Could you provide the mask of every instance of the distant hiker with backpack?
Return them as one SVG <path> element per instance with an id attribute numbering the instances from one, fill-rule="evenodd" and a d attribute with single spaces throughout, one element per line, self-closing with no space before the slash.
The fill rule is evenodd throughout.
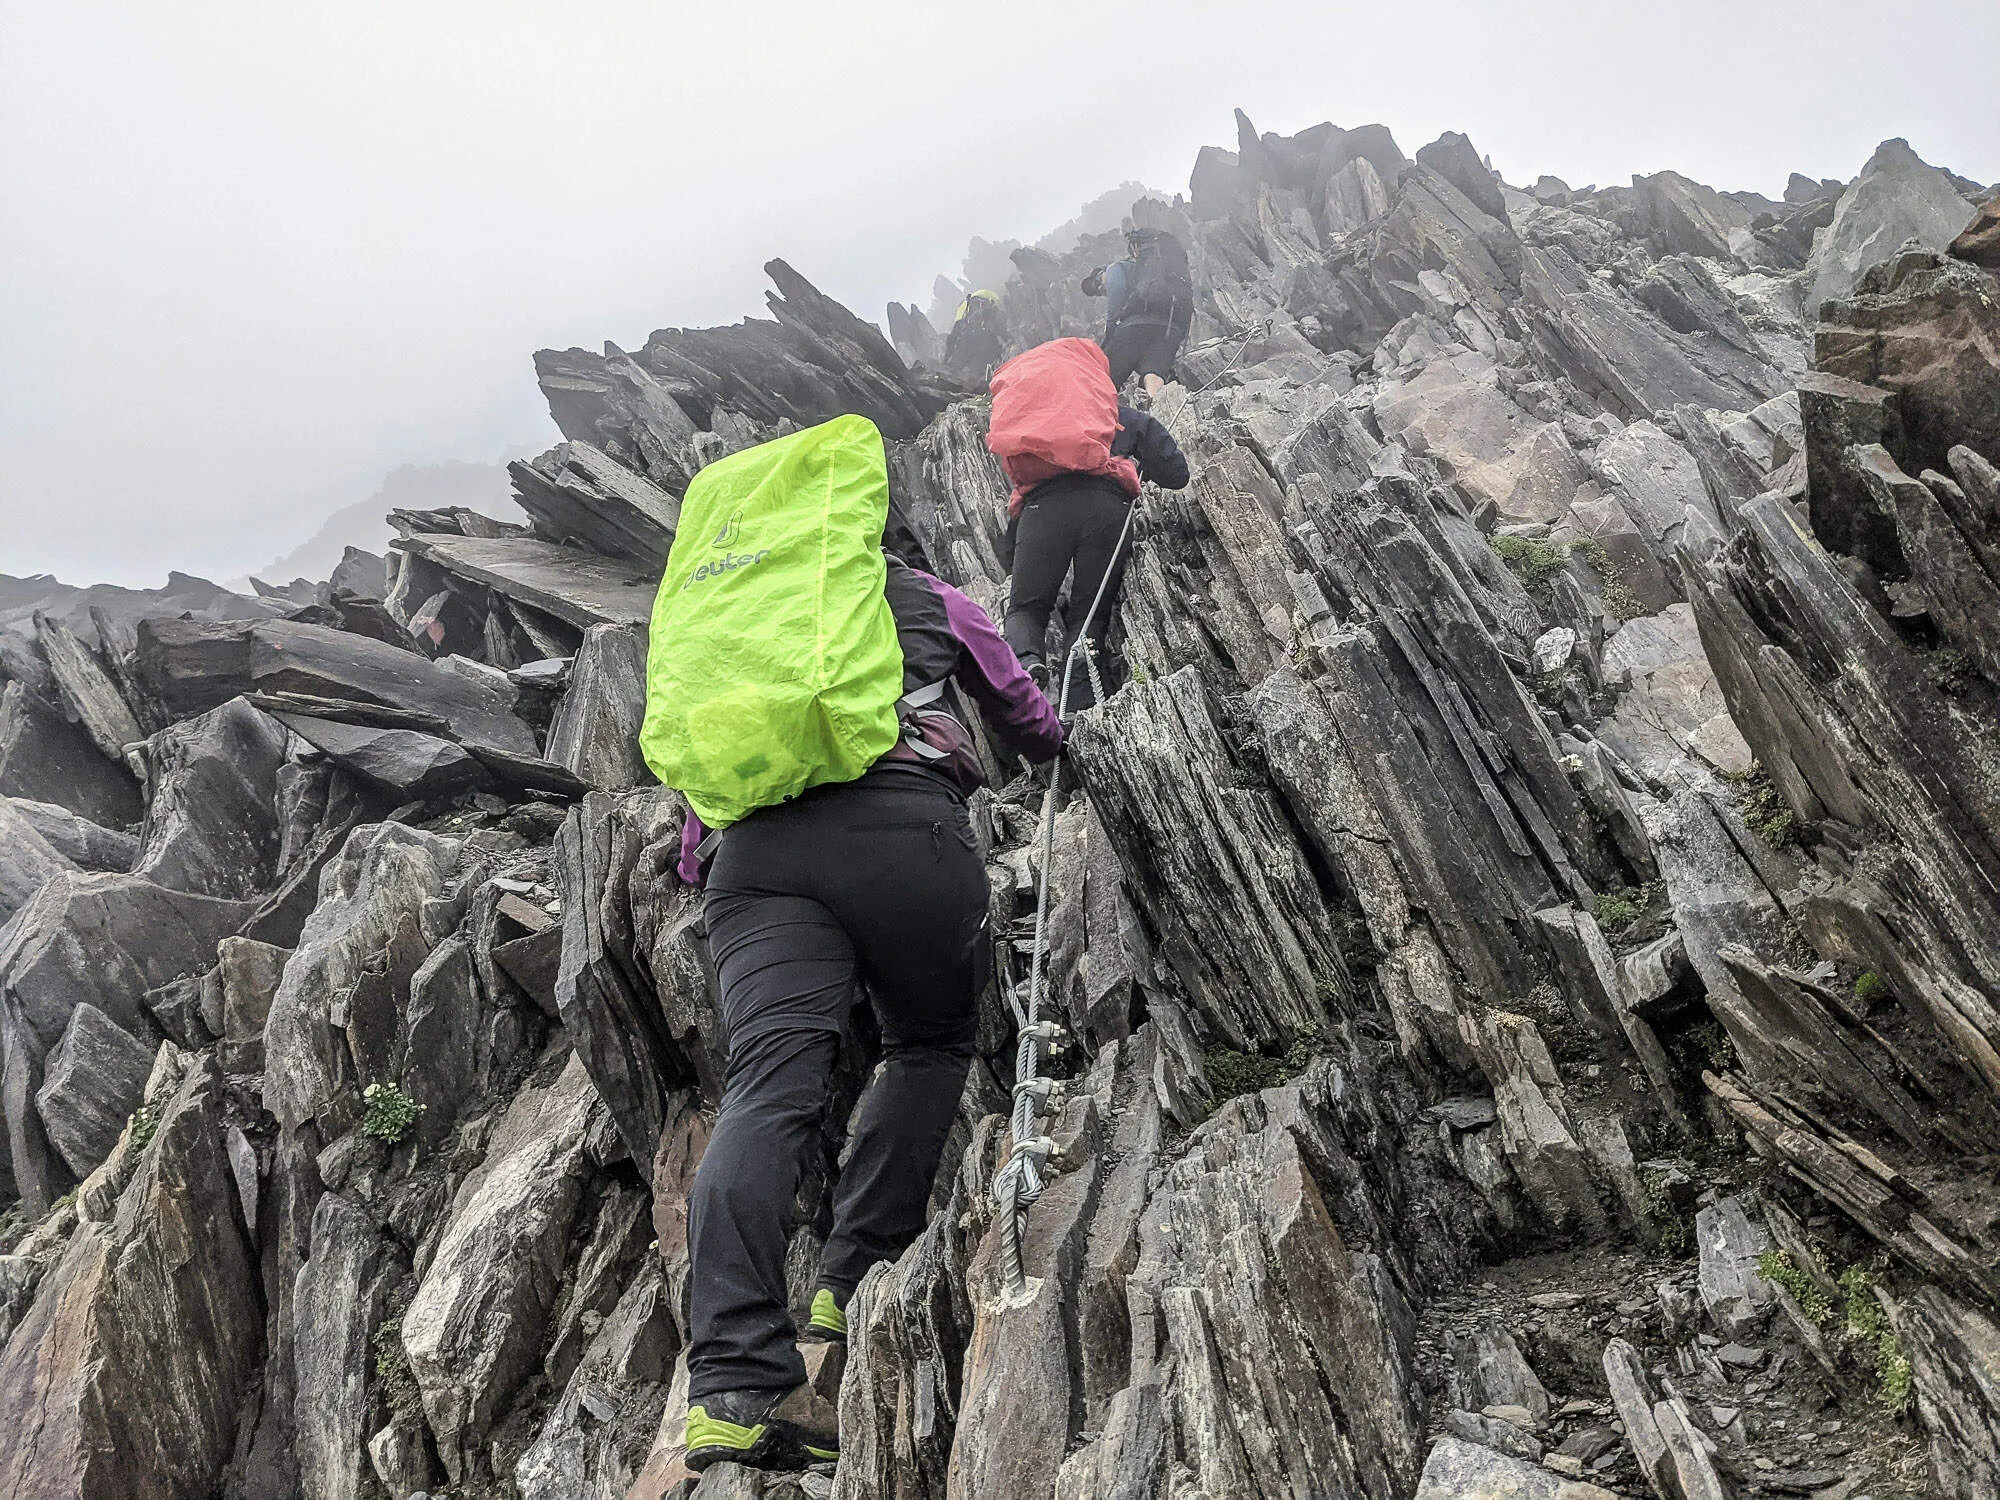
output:
<path id="1" fill-rule="evenodd" d="M 1144 480 L 1176 490 L 1189 482 L 1188 462 L 1164 424 L 1120 402 L 1104 350 L 1088 339 L 1066 337 L 1028 350 L 1000 367 L 992 379 L 993 410 L 987 442 L 1014 486 L 1009 505 L 1016 534 L 1005 634 L 1007 643 L 1041 683 L 1050 681 L 1043 660 L 1045 634 L 1067 575 L 1071 583 L 1063 630 L 1067 648 L 1106 579 L 1110 580 L 1088 629 L 1093 649 L 1102 645 L 1114 616 L 1124 559 L 1117 555 L 1129 507 Z M 1070 684 L 1072 706 L 1087 707 L 1095 700 L 1087 674 L 1079 671 Z"/>
<path id="2" fill-rule="evenodd" d="M 842 1031 L 864 983 L 881 1028 L 883 1064 L 859 1103 L 813 1298 L 808 1336 L 845 1339 L 845 1307 L 865 1272 L 915 1240 L 973 1056 L 978 999 L 990 976 L 989 886 L 965 799 L 983 780 L 968 728 L 952 713 L 954 686 L 967 694 L 1005 746 L 1037 762 L 1055 757 L 1064 737 L 1054 712 L 983 611 L 963 593 L 880 550 L 890 494 L 882 436 L 867 418 L 849 416 L 731 455 L 704 468 L 688 489 L 653 615 L 642 748 L 657 775 L 688 798 L 679 874 L 705 890 L 706 935 L 720 986 L 727 1053 L 726 1091 L 689 1200 L 690 1322 L 687 1463 L 697 1471 L 719 1461 L 793 1470 L 838 1454 L 837 1412 L 810 1389 L 787 1302 L 786 1253 L 804 1154 L 816 1143 Z"/>
<path id="3" fill-rule="evenodd" d="M 1107 356 L 1114 385 L 1121 391 L 1134 373 L 1142 374 L 1148 396 L 1155 396 L 1172 375 L 1174 361 L 1187 338 L 1193 314 L 1193 287 L 1186 250 L 1170 231 L 1137 226 L 1127 231 L 1128 258 L 1087 276 L 1082 289 L 1088 294 L 1108 297 L 1106 329 L 1101 342 Z"/>
<path id="4" fill-rule="evenodd" d="M 1005 323 L 998 294 L 990 289 L 981 289 L 970 292 L 960 304 L 944 350 L 944 364 L 947 371 L 970 382 L 984 382 L 1005 356 Z"/>

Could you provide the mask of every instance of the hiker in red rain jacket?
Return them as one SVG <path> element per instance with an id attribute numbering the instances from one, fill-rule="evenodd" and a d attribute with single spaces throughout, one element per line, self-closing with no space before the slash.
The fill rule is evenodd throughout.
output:
<path id="1" fill-rule="evenodd" d="M 1102 646 L 1115 610 L 1124 565 L 1119 542 L 1142 479 L 1175 490 L 1189 482 L 1188 463 L 1170 433 L 1155 418 L 1120 403 L 1104 350 L 1092 340 L 1066 337 L 1024 352 L 996 371 L 991 386 L 995 405 L 987 443 L 1014 485 L 1009 508 L 1017 529 L 1010 596 L 1003 629 L 1007 642 L 1040 684 L 1050 680 L 1042 648 L 1066 575 L 1071 585 L 1064 621 L 1065 651 L 1106 579 L 1111 579 L 1089 629 L 1093 650 Z M 1088 707 L 1095 700 L 1086 671 L 1071 680 L 1071 706 Z"/>

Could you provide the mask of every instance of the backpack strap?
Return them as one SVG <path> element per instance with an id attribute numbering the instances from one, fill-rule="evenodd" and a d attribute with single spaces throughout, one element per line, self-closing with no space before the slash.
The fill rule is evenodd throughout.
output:
<path id="1" fill-rule="evenodd" d="M 896 710 L 902 729 L 902 743 L 921 760 L 936 761 L 948 759 L 951 753 L 931 745 L 923 737 L 917 719 L 920 711 L 940 704 L 945 696 L 948 679 L 941 679 L 933 683 L 912 690 L 897 701 Z"/>

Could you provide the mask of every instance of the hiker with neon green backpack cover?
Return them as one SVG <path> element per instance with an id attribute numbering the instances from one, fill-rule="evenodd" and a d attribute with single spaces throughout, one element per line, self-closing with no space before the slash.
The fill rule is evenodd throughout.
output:
<path id="1" fill-rule="evenodd" d="M 845 1307 L 865 1272 L 915 1240 L 972 1058 L 978 998 L 990 975 L 989 888 L 965 799 L 981 782 L 980 762 L 954 700 L 963 691 L 1006 747 L 1039 762 L 1060 752 L 1063 728 L 987 615 L 961 592 L 881 551 L 890 491 L 882 437 L 868 419 L 849 415 L 716 461 L 690 485 L 652 619 L 642 750 L 657 775 L 688 798 L 679 874 L 706 889 L 703 908 L 728 1048 L 724 1097 L 689 1200 L 690 1302 L 688 1464 L 698 1470 L 723 1459 L 765 1468 L 800 1468 L 837 1454 L 835 1413 L 809 1388 L 788 1303 L 786 1261 L 804 1152 L 816 1146 L 841 1033 L 864 985 L 882 1035 L 882 1064 L 861 1100 L 839 1182 L 806 1337 L 845 1338 Z"/>

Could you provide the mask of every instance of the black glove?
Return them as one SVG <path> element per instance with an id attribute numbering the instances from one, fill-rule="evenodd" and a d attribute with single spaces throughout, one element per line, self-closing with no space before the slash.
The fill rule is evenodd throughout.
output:
<path id="1" fill-rule="evenodd" d="M 1085 295 L 1094 297 L 1105 295 L 1104 279 L 1105 267 L 1097 267 L 1088 272 L 1081 283 L 1081 289 Z"/>

